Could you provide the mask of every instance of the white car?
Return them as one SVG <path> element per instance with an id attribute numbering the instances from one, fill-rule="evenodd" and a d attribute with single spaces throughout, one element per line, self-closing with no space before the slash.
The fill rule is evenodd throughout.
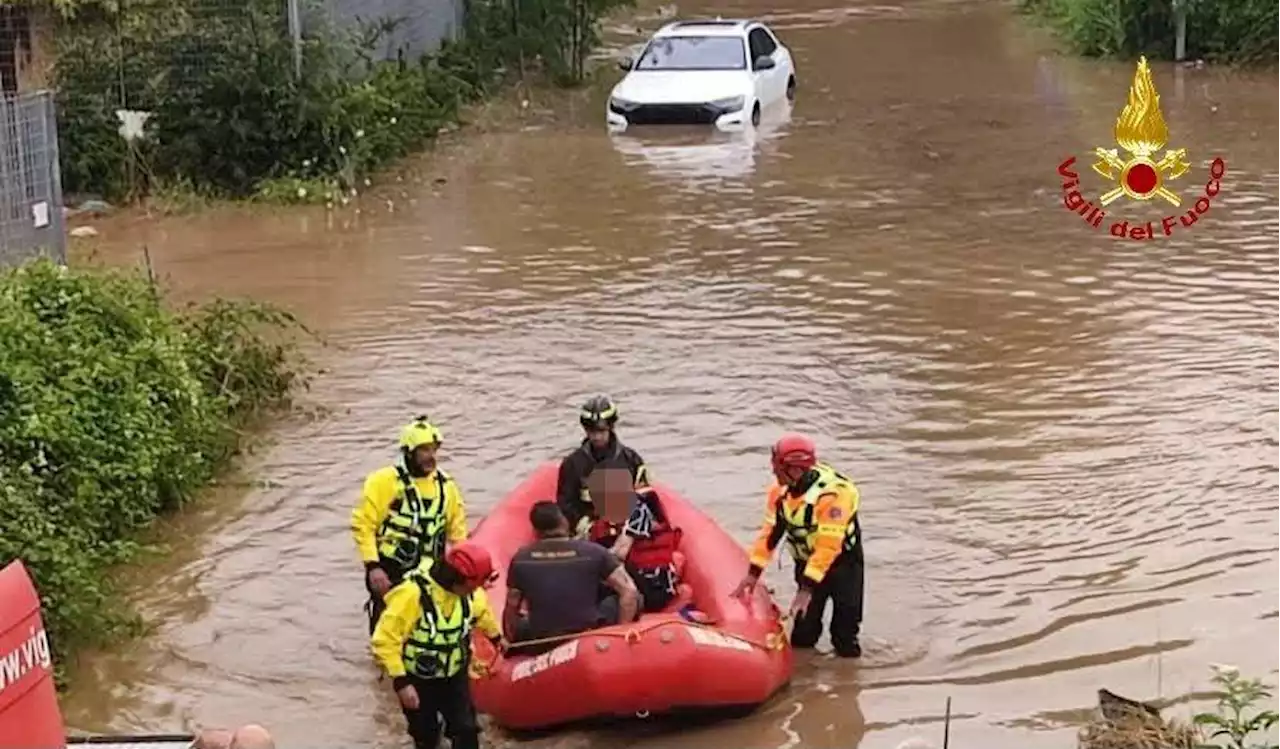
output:
<path id="1" fill-rule="evenodd" d="M 650 39 L 637 59 L 623 59 L 618 63 L 628 74 L 613 88 L 607 104 L 607 124 L 611 131 L 625 130 L 630 125 L 665 124 L 714 124 L 719 130 L 736 130 L 759 124 L 762 111 L 795 95 L 796 77 L 792 54 L 764 24 L 753 20 L 723 20 L 679 21 L 663 27 Z"/>

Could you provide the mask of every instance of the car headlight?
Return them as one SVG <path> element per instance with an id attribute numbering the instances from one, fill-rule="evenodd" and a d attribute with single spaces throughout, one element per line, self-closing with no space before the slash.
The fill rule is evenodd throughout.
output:
<path id="1" fill-rule="evenodd" d="M 743 108 L 745 101 L 745 96 L 738 96 L 736 97 L 724 98 L 710 102 L 710 105 L 726 113 L 738 111 Z"/>
<path id="2" fill-rule="evenodd" d="M 614 96 L 610 96 L 609 105 L 610 110 L 619 113 L 625 113 L 634 110 L 639 106 L 637 103 Z"/>

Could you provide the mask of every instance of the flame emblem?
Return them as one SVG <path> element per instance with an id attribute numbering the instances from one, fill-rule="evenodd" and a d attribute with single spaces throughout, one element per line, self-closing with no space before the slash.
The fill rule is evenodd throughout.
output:
<path id="1" fill-rule="evenodd" d="M 1114 133 L 1117 144 L 1130 154 L 1128 159 L 1121 158 L 1117 149 L 1094 148 L 1098 160 L 1092 167 L 1101 176 L 1119 184 L 1099 197 L 1103 207 L 1124 195 L 1136 200 L 1147 201 L 1158 196 L 1175 206 L 1180 205 L 1180 196 L 1163 186 L 1165 182 L 1177 179 L 1188 171 L 1191 166 L 1185 161 L 1186 149 L 1167 150 L 1159 162 L 1152 159 L 1153 154 L 1165 146 L 1168 138 L 1168 129 L 1159 105 L 1159 97 L 1152 78 L 1145 56 L 1139 59 L 1135 75 L 1129 90 L 1127 102 L 1116 122 Z"/>

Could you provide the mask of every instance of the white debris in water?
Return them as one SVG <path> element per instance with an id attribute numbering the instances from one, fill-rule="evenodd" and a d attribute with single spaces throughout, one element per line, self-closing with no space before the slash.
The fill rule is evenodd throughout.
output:
<path id="1" fill-rule="evenodd" d="M 88 238 L 98 236 L 98 232 L 93 226 L 80 226 L 74 228 L 69 231 L 69 235 L 72 237 L 81 238 Z"/>
<path id="2" fill-rule="evenodd" d="M 934 749 L 934 745 L 925 739 L 918 737 L 912 737 L 899 744 L 895 749 Z"/>
<path id="3" fill-rule="evenodd" d="M 792 723 L 797 716 L 803 711 L 804 707 L 803 703 L 796 702 L 787 717 L 779 724 L 779 729 L 788 736 L 787 741 L 779 745 L 776 749 L 795 749 L 801 745 L 801 740 L 799 734 L 792 727 Z"/>

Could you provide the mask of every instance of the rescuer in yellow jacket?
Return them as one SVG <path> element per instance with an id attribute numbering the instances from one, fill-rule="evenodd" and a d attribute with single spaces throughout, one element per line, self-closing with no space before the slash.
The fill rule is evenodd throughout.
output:
<path id="1" fill-rule="evenodd" d="M 499 627 L 482 586 L 495 577 L 492 560 L 486 549 L 473 543 L 463 543 L 450 549 L 443 557 L 427 561 L 387 594 L 385 609 L 371 637 L 371 648 L 378 663 L 391 678 L 416 749 L 438 749 L 442 722 L 454 749 L 479 749 L 479 730 L 470 689 L 471 632 L 477 628 L 501 650 L 504 644 Z"/>
<path id="2" fill-rule="evenodd" d="M 437 465 L 437 453 L 442 443 L 442 433 L 423 416 L 402 429 L 400 437 L 401 459 L 370 474 L 365 480 L 360 500 L 352 514 L 352 533 L 365 570 L 366 586 L 371 596 L 366 606 L 371 633 L 384 606 L 384 596 L 424 559 L 437 557 L 444 552 L 446 541 L 456 545 L 468 537 L 463 496 L 455 481 Z"/>
<path id="3" fill-rule="evenodd" d="M 778 544 L 785 538 L 794 556 L 797 593 L 789 610 L 794 619 L 790 642 L 794 648 L 812 648 L 820 637 L 826 605 L 829 599 L 833 607 L 830 632 L 834 649 L 838 657 L 861 657 L 859 637 L 863 606 L 864 560 L 858 516 L 859 494 L 853 482 L 827 465 L 818 463 L 814 441 L 801 435 L 790 434 L 782 437 L 772 448 L 772 466 L 776 481 L 769 489 L 763 525 L 752 548 L 748 573 L 734 593 L 741 596 L 752 591 Z"/>

